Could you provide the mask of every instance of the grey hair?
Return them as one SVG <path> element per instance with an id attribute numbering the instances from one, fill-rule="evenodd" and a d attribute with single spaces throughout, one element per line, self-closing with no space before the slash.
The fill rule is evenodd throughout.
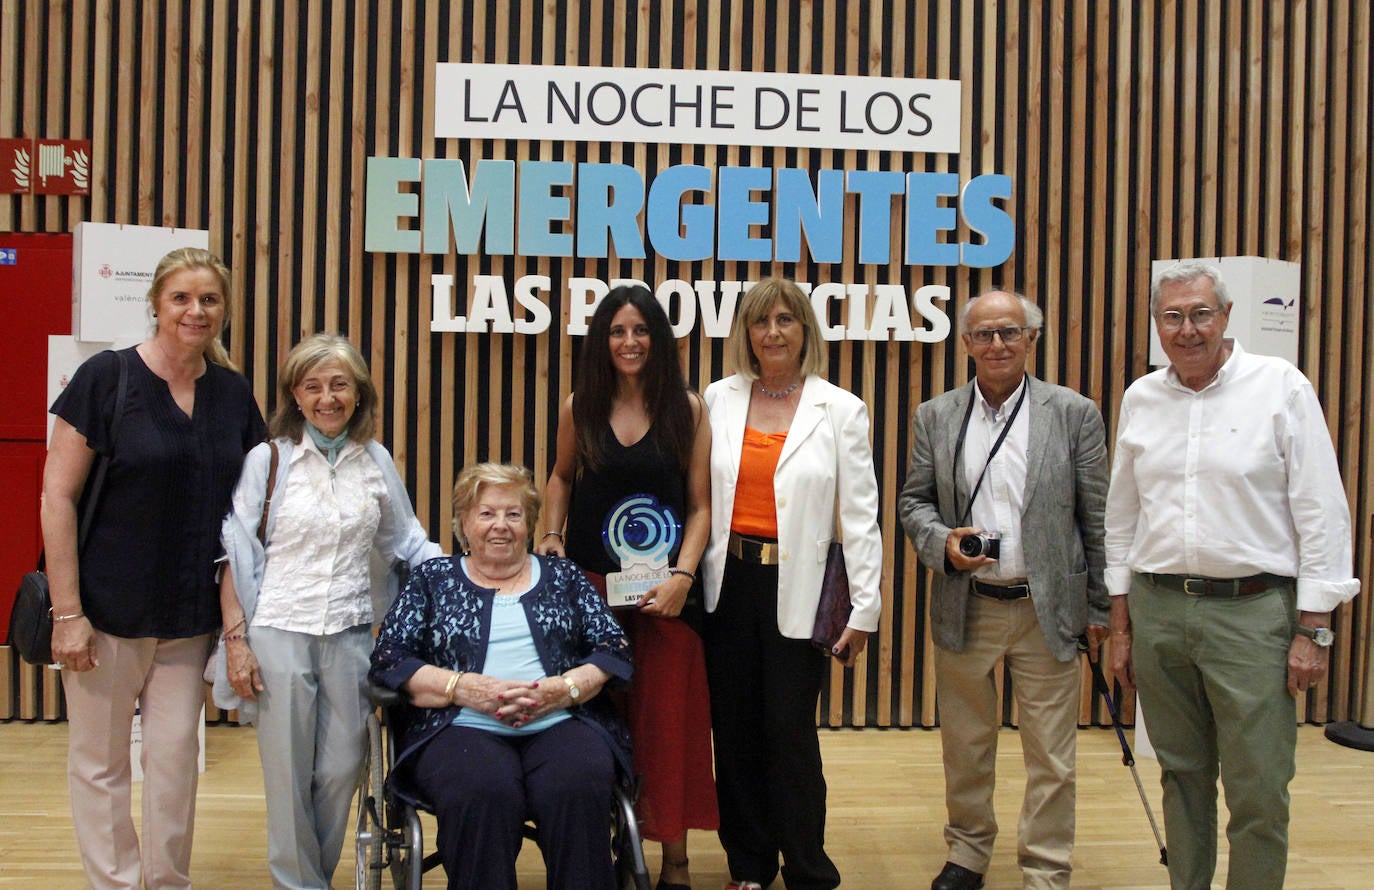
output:
<path id="1" fill-rule="evenodd" d="M 962 309 L 958 320 L 960 333 L 966 332 L 967 326 L 967 319 L 974 304 L 982 297 L 997 293 L 1005 293 L 1017 299 L 1023 309 L 1026 327 L 1039 331 L 1043 328 L 1044 317 L 1043 312 L 1036 304 L 1020 293 L 998 289 L 994 289 L 982 293 L 969 299 Z"/>
<path id="2" fill-rule="evenodd" d="M 1219 309 L 1225 310 L 1232 302 L 1220 270 L 1216 265 L 1200 260 L 1184 260 L 1166 268 L 1153 277 L 1150 289 L 1150 315 L 1156 314 L 1163 285 L 1190 282 L 1200 277 L 1206 277 L 1211 280 Z"/>

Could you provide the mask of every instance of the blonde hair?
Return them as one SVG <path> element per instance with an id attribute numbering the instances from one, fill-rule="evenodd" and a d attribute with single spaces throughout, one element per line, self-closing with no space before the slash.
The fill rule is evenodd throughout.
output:
<path id="1" fill-rule="evenodd" d="M 820 334 L 818 320 L 808 298 L 795 282 L 777 276 L 759 282 L 743 294 L 738 305 L 725 350 L 736 372 L 749 379 L 756 379 L 759 375 L 759 364 L 750 343 L 749 327 L 765 317 L 779 299 L 803 326 L 803 343 L 799 369 L 804 376 L 825 374 L 828 361 L 828 351 Z"/>
<path id="2" fill-rule="evenodd" d="M 358 401 L 348 423 L 348 438 L 363 442 L 371 441 L 373 433 L 378 396 L 370 377 L 365 361 L 355 346 L 344 337 L 327 333 L 317 333 L 303 340 L 294 347 L 283 362 L 278 375 L 279 396 L 277 405 L 269 423 L 269 433 L 275 437 L 288 437 L 299 442 L 304 430 L 304 418 L 297 409 L 293 390 L 309 372 L 322 363 L 333 360 L 341 364 L 352 377 Z"/>
<path id="3" fill-rule="evenodd" d="M 205 269 L 217 276 L 220 294 L 224 304 L 224 317 L 219 334 L 209 343 L 204 351 L 205 358 L 209 361 L 235 371 L 239 370 L 229 357 L 221 339 L 224 330 L 228 327 L 233 309 L 232 283 L 229 270 L 218 257 L 203 249 L 187 247 L 173 250 L 159 260 L 147 295 L 147 299 L 155 316 L 158 308 L 158 301 L 166 285 L 166 279 L 175 273 L 195 269 Z"/>
<path id="4" fill-rule="evenodd" d="M 469 544 L 462 530 L 462 518 L 477 502 L 481 489 L 484 485 L 501 486 L 513 485 L 520 486 L 521 502 L 525 513 L 526 529 L 532 530 L 538 527 L 541 500 L 531 472 L 522 466 L 507 463 L 483 462 L 466 467 L 460 474 L 455 484 L 452 497 L 454 534 L 462 550 L 468 550 Z"/>

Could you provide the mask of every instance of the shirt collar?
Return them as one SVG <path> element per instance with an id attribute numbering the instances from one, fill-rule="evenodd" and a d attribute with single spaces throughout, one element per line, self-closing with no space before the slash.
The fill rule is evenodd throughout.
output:
<path id="1" fill-rule="evenodd" d="M 291 456 L 291 464 L 303 459 L 308 452 L 312 452 L 328 466 L 328 461 L 326 457 L 320 450 L 308 432 L 303 430 L 301 438 L 295 447 Z M 350 438 L 340 452 L 338 464 L 350 459 L 357 453 L 363 450 L 364 446 L 356 440 Z"/>
<path id="2" fill-rule="evenodd" d="M 1022 381 L 1008 396 L 999 408 L 993 408 L 984 396 L 976 379 L 974 391 L 977 404 L 983 418 L 991 422 L 996 422 L 1004 419 L 1020 397 L 1020 393 L 1026 385 L 1027 375 L 1023 375 Z"/>
<path id="3" fill-rule="evenodd" d="M 1230 346 L 1230 353 L 1226 360 L 1208 384 L 1200 391 L 1195 391 L 1183 384 L 1174 366 L 1170 364 L 1166 369 L 1165 381 L 1173 388 L 1193 394 L 1223 385 L 1237 373 L 1237 358 L 1244 353 L 1239 340 L 1235 338 L 1229 337 L 1224 340 Z"/>

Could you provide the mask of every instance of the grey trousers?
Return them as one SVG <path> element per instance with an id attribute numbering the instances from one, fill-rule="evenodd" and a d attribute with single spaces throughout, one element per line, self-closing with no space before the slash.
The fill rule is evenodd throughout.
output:
<path id="1" fill-rule="evenodd" d="M 251 628 L 251 646 L 259 664 L 265 690 L 258 695 L 257 737 L 264 778 L 268 820 L 268 859 L 274 887 L 286 890 L 322 890 L 329 887 L 347 831 L 349 810 L 365 758 L 366 741 L 365 720 L 370 706 L 366 691 L 366 678 L 373 641 L 370 626 L 360 625 L 332 635 L 318 636 L 262 627 Z"/>

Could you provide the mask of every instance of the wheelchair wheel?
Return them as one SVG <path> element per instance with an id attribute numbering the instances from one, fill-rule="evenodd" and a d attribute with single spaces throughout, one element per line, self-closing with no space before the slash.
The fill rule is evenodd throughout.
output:
<path id="1" fill-rule="evenodd" d="M 651 885 L 632 801 L 622 789 L 618 788 L 615 800 L 613 823 L 613 853 L 615 860 L 616 883 L 618 890 L 650 890 Z"/>
<path id="2" fill-rule="evenodd" d="M 386 766 L 382 751 L 382 731 L 376 714 L 369 714 L 367 719 L 368 753 L 362 776 L 358 795 L 355 864 L 357 890 L 381 890 L 383 853 L 386 842 L 386 828 L 374 815 L 379 815 L 384 809 L 384 785 Z"/>

